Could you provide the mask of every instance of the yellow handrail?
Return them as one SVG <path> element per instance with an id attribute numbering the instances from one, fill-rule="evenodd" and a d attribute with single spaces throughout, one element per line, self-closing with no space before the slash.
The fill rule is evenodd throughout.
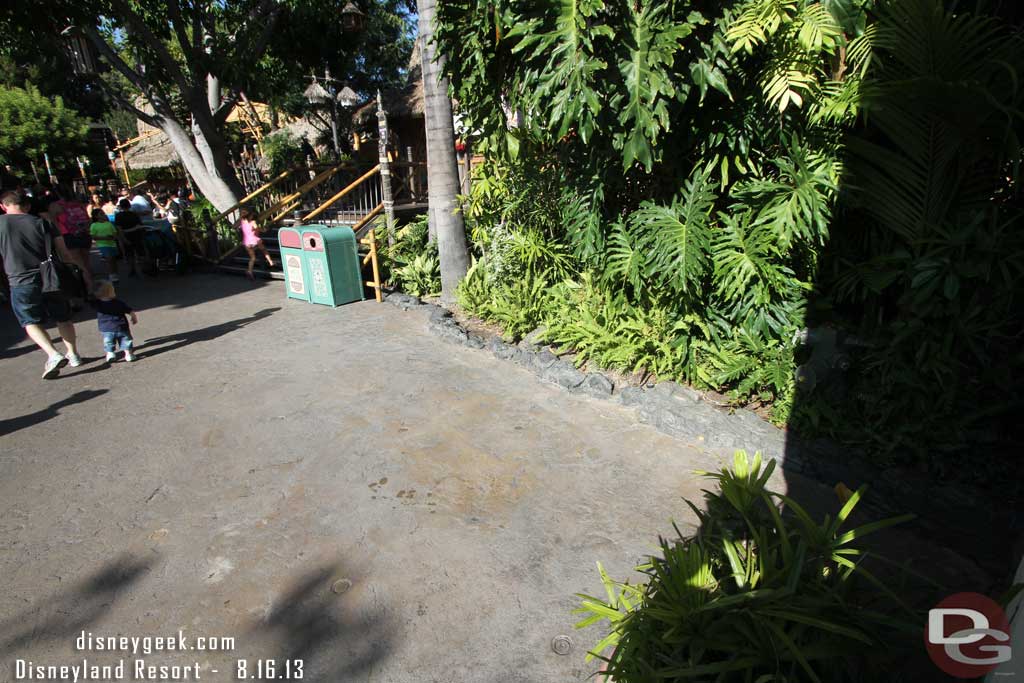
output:
<path id="1" fill-rule="evenodd" d="M 259 188 L 243 198 L 230 208 L 218 214 L 213 220 L 217 222 L 221 220 L 231 213 L 235 211 L 248 202 L 262 194 L 286 178 L 296 170 L 298 170 L 293 168 L 282 172 L 276 176 Z"/>
<path id="2" fill-rule="evenodd" d="M 261 224 L 267 216 L 273 215 L 280 210 L 281 206 L 289 206 L 281 215 L 285 214 L 294 207 L 294 202 L 312 189 L 318 186 L 332 177 L 348 165 L 348 162 L 344 162 L 322 172 L 312 179 L 298 188 L 292 193 L 286 196 L 257 216 L 256 221 Z M 274 223 L 281 218 L 275 217 Z"/>
<path id="3" fill-rule="evenodd" d="M 363 227 L 384 210 L 384 204 L 380 203 L 357 223 L 352 228 L 353 232 L 358 233 Z"/>
<path id="4" fill-rule="evenodd" d="M 303 222 L 309 221 L 323 213 L 331 205 L 342 198 L 372 176 L 380 171 L 380 165 L 377 165 L 355 180 L 343 189 L 327 200 L 318 207 L 302 218 Z"/>

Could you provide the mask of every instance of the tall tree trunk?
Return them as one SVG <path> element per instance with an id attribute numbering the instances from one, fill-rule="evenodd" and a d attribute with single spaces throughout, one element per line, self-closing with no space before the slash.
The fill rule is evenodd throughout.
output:
<path id="1" fill-rule="evenodd" d="M 187 171 L 204 197 L 208 199 L 217 211 L 224 211 L 234 205 L 242 195 L 241 187 L 229 166 L 226 171 L 218 168 L 217 157 L 226 157 L 226 154 L 217 154 L 212 148 L 202 131 L 197 127 L 193 128 L 194 141 L 185 128 L 172 118 L 163 117 L 158 120 L 159 127 L 168 137 Z M 202 154 L 200 150 L 206 150 L 208 154 Z"/>
<path id="2" fill-rule="evenodd" d="M 463 218 L 458 206 L 456 197 L 460 189 L 458 165 L 454 142 L 454 127 L 451 101 L 448 95 L 448 81 L 443 75 L 443 56 L 437 54 L 432 39 L 436 0 L 419 0 L 419 33 L 424 91 L 428 174 L 429 226 L 438 246 L 442 286 L 441 301 L 444 306 L 454 303 L 456 289 L 468 270 L 469 260 Z"/>

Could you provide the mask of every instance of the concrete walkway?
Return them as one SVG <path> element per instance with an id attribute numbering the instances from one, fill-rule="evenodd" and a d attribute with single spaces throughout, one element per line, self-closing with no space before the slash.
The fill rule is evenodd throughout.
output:
<path id="1" fill-rule="evenodd" d="M 684 531 L 693 518 L 681 498 L 700 499 L 696 469 L 718 468 L 717 460 L 641 424 L 623 407 L 569 394 L 487 354 L 448 345 L 426 331 L 426 314 L 368 302 L 332 309 L 285 300 L 279 282 L 255 287 L 240 279 L 201 275 L 125 284 L 121 295 L 140 309 L 140 362 L 104 367 L 94 321 L 79 325 L 87 365 L 50 383 L 39 380 L 42 355 L 24 344 L 8 310 L 0 330 L 0 574 L 0 681 L 12 680 L 16 658 L 40 664 L 112 663 L 137 656 L 74 649 L 81 630 L 100 636 L 184 635 L 193 646 L 201 635 L 236 639 L 232 651 L 138 654 L 154 666 L 199 663 L 201 680 L 234 681 L 238 659 L 248 660 L 247 675 L 257 674 L 256 659 L 303 660 L 304 680 L 406 682 L 584 681 L 597 667 L 584 663 L 585 650 L 600 638 L 599 630 L 573 631 L 575 592 L 601 593 L 595 561 L 622 578 L 676 521 Z M 571 653 L 554 654 L 551 639 L 563 633 L 574 639 Z"/>

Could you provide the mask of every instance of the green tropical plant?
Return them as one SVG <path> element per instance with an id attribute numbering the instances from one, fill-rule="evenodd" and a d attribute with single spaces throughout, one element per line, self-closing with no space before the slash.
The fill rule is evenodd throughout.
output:
<path id="1" fill-rule="evenodd" d="M 911 519 L 909 515 L 875 521 L 850 529 L 845 528 L 865 489 L 855 492 L 834 515 L 817 521 L 795 500 L 767 489 L 775 465 L 737 451 L 732 468 L 705 475 L 719 486 L 716 492 L 705 491 L 705 510 L 687 501 L 701 525 L 694 536 L 660 540 L 660 553 L 638 569 L 646 578 L 642 584 L 615 581 L 598 566 L 608 599 L 581 595 L 579 629 L 607 622 L 611 630 L 588 655 L 606 660 L 606 675 L 620 683 L 660 680 L 674 681 L 745 682 L 894 680 L 902 651 L 919 644 L 922 619 L 881 579 L 863 566 L 867 554 L 861 543 L 864 536 Z"/>
<path id="2" fill-rule="evenodd" d="M 598 0 L 521 1 L 453 0 L 438 8 L 437 38 L 448 58 L 447 71 L 467 126 L 480 134 L 475 148 L 487 155 L 465 206 L 476 254 L 482 261 L 471 304 L 480 311 L 500 293 L 502 318 L 512 320 L 524 277 L 549 282 L 557 293 L 543 318 L 555 336 L 582 359 L 624 368 L 637 367 L 727 392 L 737 403 L 772 401 L 774 420 L 867 445 L 878 460 L 908 459 L 971 444 L 976 435 L 1006 432 L 1020 408 L 1021 354 L 1017 352 L 1024 285 L 1024 246 L 1019 178 L 1024 59 L 1020 30 L 987 16 L 987 6 L 950 8 L 943 0 L 730 0 L 722 2 L 645 0 L 629 5 Z M 848 370 L 816 389 L 793 390 L 795 331 L 825 324 L 858 341 Z M 929 456 L 928 466 L 949 474 L 957 459 Z M 641 341 L 634 330 L 658 337 Z"/>
<path id="3" fill-rule="evenodd" d="M 396 230 L 393 243 L 388 239 L 386 226 L 381 226 L 382 235 L 381 240 L 382 244 L 381 253 L 385 279 L 392 285 L 413 296 L 436 296 L 440 291 L 440 270 L 436 243 L 428 240 L 428 225 L 426 215 L 422 215 Z"/>
<path id="4" fill-rule="evenodd" d="M 296 134 L 286 130 L 280 130 L 266 136 L 263 142 L 263 153 L 270 165 L 270 175 L 277 175 L 284 171 L 297 167 L 305 161 L 301 138 Z"/>
<path id="5" fill-rule="evenodd" d="M 83 148 L 88 130 L 87 123 L 78 117 L 75 111 L 66 107 L 61 97 L 49 99 L 40 94 L 39 90 L 30 85 L 26 88 L 0 86 L 0 163 L 16 165 L 41 162 L 44 153 L 56 156 L 72 155 Z"/>

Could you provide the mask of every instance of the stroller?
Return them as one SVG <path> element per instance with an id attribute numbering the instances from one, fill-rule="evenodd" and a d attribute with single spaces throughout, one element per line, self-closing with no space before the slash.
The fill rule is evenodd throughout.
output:
<path id="1" fill-rule="evenodd" d="M 165 221 L 145 221 L 146 229 L 144 240 L 144 244 L 150 260 L 151 274 L 156 274 L 162 269 L 172 269 L 180 275 L 187 270 L 187 258 L 175 239 L 170 224 Z"/>

